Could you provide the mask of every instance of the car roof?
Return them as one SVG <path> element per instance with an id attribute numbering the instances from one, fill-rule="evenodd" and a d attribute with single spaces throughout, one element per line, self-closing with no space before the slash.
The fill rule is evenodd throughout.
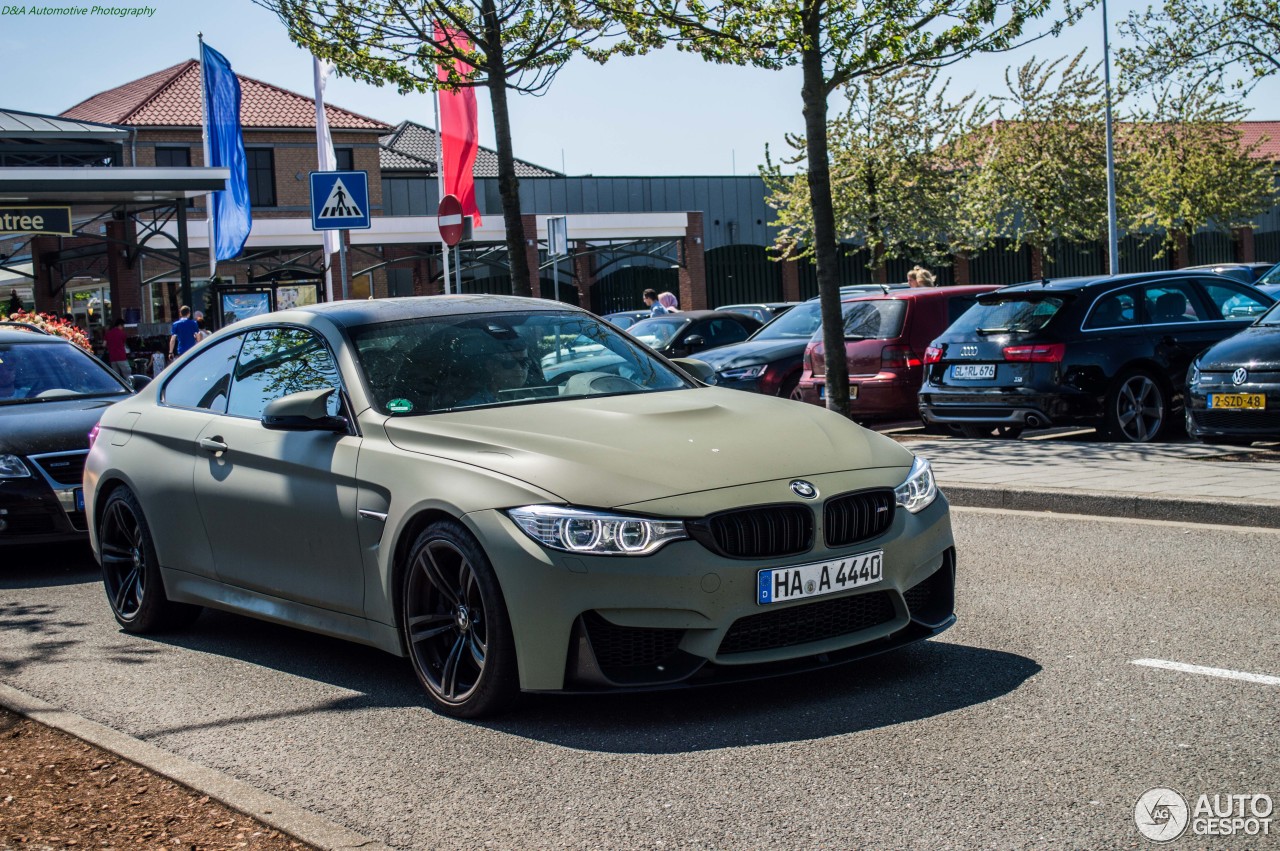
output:
<path id="1" fill-rule="evenodd" d="M 36 330 L 27 330 L 10 326 L 0 325 L 0 343 L 13 344 L 62 344 L 75 345 L 63 337 Z"/>
<path id="2" fill-rule="evenodd" d="M 993 291 L 1003 288 L 998 285 L 964 285 L 962 286 L 928 287 L 919 287 L 900 290 L 892 290 L 888 293 L 866 293 L 844 300 L 849 301 L 859 301 L 883 299 L 906 300 L 926 300 L 959 294 L 970 294 L 975 295 Z"/>
<path id="3" fill-rule="evenodd" d="M 411 320 L 431 316 L 449 316 L 520 311 L 556 312 L 561 311 L 588 313 L 573 305 L 545 299 L 483 294 L 463 294 L 459 295 L 424 296 L 375 299 L 357 299 L 316 304 L 252 317 L 234 324 L 240 329 L 263 324 L 276 324 L 307 316 L 321 317 L 337 325 L 347 327 Z"/>
<path id="4" fill-rule="evenodd" d="M 1032 291 L 1053 291 L 1064 292 L 1075 291 L 1098 285 L 1106 285 L 1110 286 L 1186 277 L 1188 271 L 1203 275 L 1205 269 L 1184 269 L 1126 273 L 1115 275 L 1100 275 L 1054 278 L 1019 283 L 1003 288 L 1002 292 L 1014 293 Z M 1234 283 L 1241 284 L 1238 279 L 1231 279 Z"/>
<path id="5" fill-rule="evenodd" d="M 718 311 L 724 311 L 731 312 L 736 308 L 746 307 L 767 308 L 774 308 L 788 306 L 793 306 L 802 302 L 764 302 L 762 303 L 738 303 L 715 308 Z"/>

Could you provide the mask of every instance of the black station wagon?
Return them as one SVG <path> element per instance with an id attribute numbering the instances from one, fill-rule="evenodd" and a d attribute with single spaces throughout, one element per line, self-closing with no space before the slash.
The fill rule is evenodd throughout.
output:
<path id="1" fill-rule="evenodd" d="M 1143 442 L 1160 438 L 1172 424 L 1182 425 L 1182 390 L 1190 363 L 1200 352 L 1243 329 L 1269 308 L 1274 298 L 1226 276 L 1184 271 L 1048 280 L 1009 287 L 984 295 L 926 350 L 925 380 L 918 399 L 923 421 L 957 427 L 967 436 L 1017 436 L 1023 429 L 1075 425 L 1098 426 L 1112 440 Z"/>

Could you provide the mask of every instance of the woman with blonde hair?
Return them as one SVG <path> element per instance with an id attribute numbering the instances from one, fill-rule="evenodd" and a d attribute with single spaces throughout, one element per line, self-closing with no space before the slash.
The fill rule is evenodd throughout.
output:
<path id="1" fill-rule="evenodd" d="M 917 265 L 907 273 L 907 280 L 910 287 L 934 287 L 936 279 L 934 274 L 921 266 Z"/>

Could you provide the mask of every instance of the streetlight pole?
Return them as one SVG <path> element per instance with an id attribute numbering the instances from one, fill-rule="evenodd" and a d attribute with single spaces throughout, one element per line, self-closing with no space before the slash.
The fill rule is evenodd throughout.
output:
<path id="1" fill-rule="evenodd" d="M 1101 0 L 1104 43 L 1105 126 L 1106 142 L 1107 197 L 1108 217 L 1108 248 L 1109 274 L 1114 275 L 1119 274 L 1119 251 L 1114 156 L 1112 107 L 1110 72 L 1109 31 L 1106 0 Z"/>

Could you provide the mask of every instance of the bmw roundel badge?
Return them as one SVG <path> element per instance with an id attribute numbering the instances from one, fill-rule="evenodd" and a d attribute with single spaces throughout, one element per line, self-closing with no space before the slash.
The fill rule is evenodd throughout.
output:
<path id="1" fill-rule="evenodd" d="M 805 499 L 813 499 L 817 497 L 818 493 L 817 489 L 810 483 L 803 480 L 793 480 L 790 484 L 791 490 L 797 495 Z"/>

